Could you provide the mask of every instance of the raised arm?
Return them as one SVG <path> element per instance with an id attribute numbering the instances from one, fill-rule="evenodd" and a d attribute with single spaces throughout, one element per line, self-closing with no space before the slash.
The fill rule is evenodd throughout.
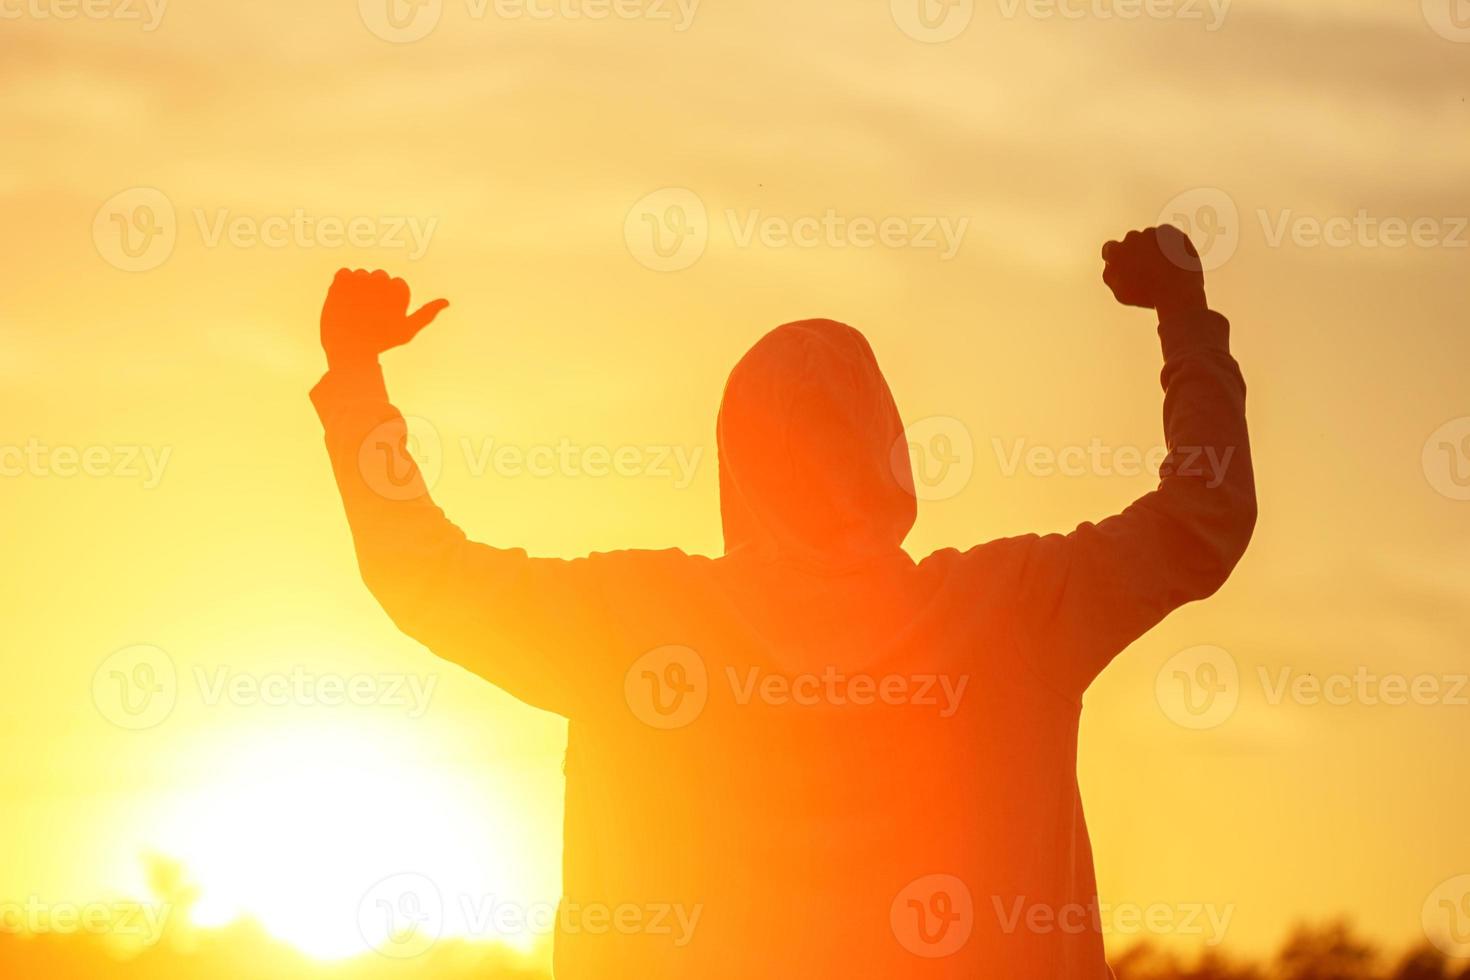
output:
<path id="1" fill-rule="evenodd" d="M 439 299 L 409 314 L 409 286 L 385 273 L 343 270 L 336 275 L 322 311 L 321 337 L 330 369 L 311 394 L 325 431 L 326 444 L 349 523 L 363 580 L 396 625 L 436 653 L 481 675 L 529 704 L 573 715 L 579 708 L 579 683 L 596 683 L 587 655 L 590 644 L 608 644 L 604 582 L 609 575 L 597 560 L 534 559 L 519 550 L 497 549 L 473 542 L 433 504 L 414 458 L 413 434 L 388 400 L 377 355 L 410 340 L 449 304 Z"/>
<path id="2" fill-rule="evenodd" d="M 1164 430 L 1168 454 L 1161 468 L 1159 487 L 1113 517 L 1096 524 L 1084 523 L 1070 533 L 1012 540 L 1021 575 L 1020 629 L 1029 653 L 1070 693 L 1079 694 L 1114 656 L 1179 605 L 1211 595 L 1227 580 L 1251 538 L 1257 510 L 1245 414 L 1245 383 L 1229 348 L 1229 321 L 1208 308 L 1197 253 L 1183 232 L 1170 226 L 1133 232 L 1103 248 L 1104 280 L 1120 303 L 1156 310 L 1163 352 Z"/>

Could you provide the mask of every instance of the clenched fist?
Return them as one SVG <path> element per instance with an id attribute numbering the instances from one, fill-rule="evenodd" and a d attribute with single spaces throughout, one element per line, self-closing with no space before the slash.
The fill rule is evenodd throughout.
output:
<path id="1" fill-rule="evenodd" d="M 438 299 L 426 304 L 415 312 L 409 314 L 410 289 L 404 280 L 391 277 L 382 270 L 373 271 L 340 269 L 329 289 L 321 315 L 321 340 L 330 367 L 373 361 L 382 352 L 408 342 L 450 304 L 446 300 Z"/>
<path id="2" fill-rule="evenodd" d="M 1170 225 L 1129 232 L 1121 242 L 1111 240 L 1102 249 L 1104 264 L 1103 280 L 1119 302 L 1125 305 L 1156 309 L 1161 321 L 1182 313 L 1206 308 L 1204 282 L 1198 253 L 1184 232 Z"/>

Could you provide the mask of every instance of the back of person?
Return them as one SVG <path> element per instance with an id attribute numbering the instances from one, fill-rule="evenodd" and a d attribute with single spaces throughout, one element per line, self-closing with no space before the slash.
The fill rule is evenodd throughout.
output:
<path id="1" fill-rule="evenodd" d="M 667 629 L 639 640 L 658 654 L 635 665 L 633 684 L 619 684 L 606 710 L 572 718 L 568 748 L 564 927 L 556 949 L 558 977 L 656 976 L 967 977 L 1099 976 L 1064 964 L 1100 963 L 1090 868 L 1075 868 L 1076 848 L 1085 848 L 1074 778 L 1078 702 L 1059 693 L 1017 655 L 1002 591 L 976 593 L 985 573 L 948 552 L 917 566 L 905 558 L 838 579 L 733 560 L 668 564 L 683 583 L 639 579 L 643 595 L 678 594 L 688 604 L 670 615 L 635 607 L 628 621 L 663 622 Z M 583 911 L 621 910 L 640 926 L 595 931 L 577 923 Z M 1027 927 L 1035 907 L 1072 913 L 1065 928 Z M 670 665 L 682 665 L 683 703 L 668 680 Z"/>
<path id="2" fill-rule="evenodd" d="M 568 718 L 563 900 L 557 923 L 557 977 L 913 977 L 1106 978 L 1090 849 L 1074 772 L 1082 691 L 1116 654 L 1179 605 L 1215 592 L 1242 554 L 1256 520 L 1241 375 L 1228 350 L 1228 322 L 1205 306 L 1202 278 L 1166 267 L 1161 232 L 1115 244 L 1105 277 L 1121 302 L 1157 308 L 1164 354 L 1165 426 L 1170 453 L 1158 488 L 1115 517 L 1062 534 L 1029 535 L 913 559 L 901 548 L 917 514 L 907 444 L 899 413 L 867 341 L 853 328 L 828 320 L 797 321 L 768 333 L 731 372 L 718 422 L 723 557 L 629 550 L 563 562 L 473 543 L 434 506 L 404 445 L 404 421 L 388 402 L 375 354 L 411 336 L 433 313 L 407 316 L 407 286 L 380 274 L 339 273 L 322 319 L 331 370 L 313 392 L 366 583 L 401 630 L 528 703 Z M 365 321 L 370 360 L 337 334 Z"/>

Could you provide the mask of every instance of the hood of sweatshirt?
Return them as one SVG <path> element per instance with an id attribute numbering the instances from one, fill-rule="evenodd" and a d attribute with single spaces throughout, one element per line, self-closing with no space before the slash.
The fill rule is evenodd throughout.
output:
<path id="1" fill-rule="evenodd" d="M 717 424 L 721 509 L 726 553 L 749 552 L 768 559 L 788 560 L 823 569 L 841 570 L 897 554 L 916 517 L 911 466 L 902 422 L 885 378 L 865 337 L 853 327 L 831 320 L 815 319 L 784 324 L 765 335 L 740 359 L 726 383 Z"/>

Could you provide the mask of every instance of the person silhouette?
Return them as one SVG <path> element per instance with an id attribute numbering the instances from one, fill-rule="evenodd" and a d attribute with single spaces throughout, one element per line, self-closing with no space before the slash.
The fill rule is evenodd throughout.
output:
<path id="1" fill-rule="evenodd" d="M 1227 319 L 1208 308 L 1198 258 L 1184 233 L 1163 225 L 1105 245 L 1103 280 L 1120 303 L 1156 310 L 1163 355 L 1165 458 L 1158 487 L 1114 517 L 1061 534 L 1017 536 L 913 559 L 901 548 L 917 512 L 905 427 L 869 344 L 855 328 L 823 318 L 784 324 L 763 336 L 731 371 L 716 421 L 723 555 L 627 550 L 562 561 L 472 542 L 433 504 L 414 460 L 405 421 L 388 400 L 378 355 L 411 339 L 448 305 L 441 299 L 409 312 L 410 287 L 383 272 L 339 271 L 320 316 L 328 370 L 312 392 L 365 584 L 401 631 L 528 704 L 567 718 L 563 885 L 553 954 L 556 977 L 890 977 L 1107 978 L 1094 870 L 1075 772 L 1081 694 L 1112 658 L 1178 606 L 1213 594 L 1229 577 L 1251 538 L 1257 513 L 1241 374 L 1229 350 Z"/>

